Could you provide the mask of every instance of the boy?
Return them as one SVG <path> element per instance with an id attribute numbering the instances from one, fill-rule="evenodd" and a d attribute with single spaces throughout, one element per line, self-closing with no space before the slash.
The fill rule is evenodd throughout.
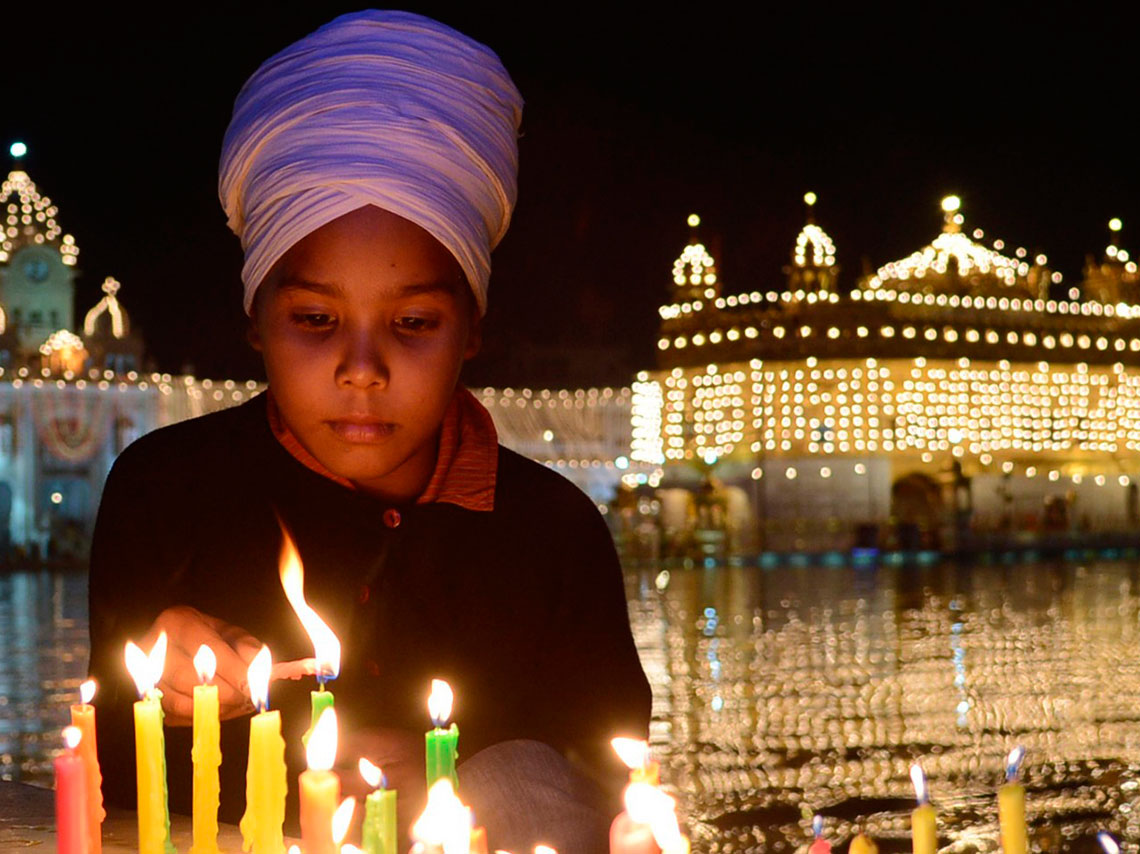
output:
<path id="1" fill-rule="evenodd" d="M 339 752 L 350 767 L 361 753 L 377 759 L 401 789 L 402 824 L 419 808 L 426 693 L 432 677 L 447 678 L 455 688 L 463 791 L 496 847 L 528 848 L 542 840 L 566 852 L 604 850 L 609 814 L 577 767 L 599 768 L 612 735 L 645 736 L 649 715 L 649 690 L 630 635 L 620 572 L 607 529 L 590 501 L 563 478 L 498 446 L 490 416 L 458 382 L 460 367 L 479 347 L 491 250 L 505 232 L 514 202 L 521 99 L 494 53 L 439 23 L 407 13 L 369 11 L 343 16 L 268 60 L 242 88 L 224 144 L 219 185 L 223 204 L 245 251 L 244 283 L 251 342 L 263 354 L 270 390 L 243 406 L 154 432 L 125 450 L 108 479 L 95 533 L 91 570 L 92 673 L 100 680 L 100 749 L 108 800 L 129 805 L 133 790 L 132 687 L 122 665 L 123 642 L 168 632 L 171 641 L 163 683 L 172 810 L 189 811 L 192 656 L 202 642 L 216 650 L 223 712 L 222 820 L 237 822 L 243 805 L 248 699 L 244 669 L 263 642 L 278 661 L 311 656 L 311 647 L 279 586 L 280 517 L 292 534 L 305 565 L 307 598 L 343 640 L 344 659 L 335 690 L 343 733 L 358 738 Z M 311 683 L 274 682 L 269 701 L 283 712 L 293 793 Z"/>

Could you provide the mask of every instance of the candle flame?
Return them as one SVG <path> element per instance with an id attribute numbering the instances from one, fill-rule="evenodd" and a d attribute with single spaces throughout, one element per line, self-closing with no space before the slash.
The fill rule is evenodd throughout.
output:
<path id="1" fill-rule="evenodd" d="M 154 690 L 161 678 L 164 667 L 167 644 L 167 634 L 162 630 L 149 655 L 145 654 L 134 642 L 128 641 L 125 650 L 126 667 L 136 685 L 140 697 L 144 697 Z"/>
<path id="2" fill-rule="evenodd" d="M 340 847 L 340 854 L 363 854 L 362 849 L 361 849 L 354 845 L 346 843 Z"/>
<path id="3" fill-rule="evenodd" d="M 543 844 L 535 845 L 534 854 L 558 854 L 558 852 L 552 847 Z"/>
<path id="4" fill-rule="evenodd" d="M 645 767 L 649 760 L 649 747 L 647 741 L 623 737 L 616 737 L 611 740 L 611 745 L 621 760 L 632 770 Z"/>
<path id="5" fill-rule="evenodd" d="M 92 679 L 88 679 L 81 684 L 79 688 L 81 703 L 85 705 L 90 704 L 96 692 L 96 682 Z"/>
<path id="6" fill-rule="evenodd" d="M 454 693 L 449 683 L 443 680 L 433 679 L 431 685 L 431 692 L 428 699 L 428 705 L 429 715 L 435 727 L 444 727 L 451 716 L 454 698 Z"/>
<path id="7" fill-rule="evenodd" d="M 300 846 L 293 844 L 295 845 L 290 845 L 288 850 L 288 854 L 302 854 Z"/>
<path id="8" fill-rule="evenodd" d="M 1105 854 L 1119 854 L 1120 848 L 1115 839 L 1107 832 L 1102 831 L 1097 834 L 1097 838 Z"/>
<path id="9" fill-rule="evenodd" d="M 323 682 L 339 675 L 341 652 L 340 641 L 327 624 L 307 603 L 304 593 L 304 571 L 299 555 L 292 539 L 282 523 L 283 540 L 279 564 L 280 578 L 286 597 L 312 641 L 317 665 L 318 681 Z"/>
<path id="10" fill-rule="evenodd" d="M 1015 781 L 1019 775 L 1021 764 L 1026 752 L 1024 746 L 1016 746 L 1010 753 L 1007 759 L 1007 764 L 1006 771 L 1007 781 Z"/>
<path id="11" fill-rule="evenodd" d="M 65 745 L 68 749 L 73 750 L 79 745 L 82 737 L 82 732 L 78 727 L 72 726 L 67 726 L 62 731 L 62 735 Z"/>
<path id="12" fill-rule="evenodd" d="M 624 795 L 625 809 L 632 822 L 649 826 L 654 838 L 662 852 L 683 852 L 687 847 L 676 817 L 676 801 L 657 787 L 644 782 L 635 782 L 626 787 Z"/>
<path id="13" fill-rule="evenodd" d="M 335 707 L 330 706 L 323 711 L 311 733 L 306 748 L 306 756 L 308 768 L 314 771 L 330 771 L 335 763 L 337 747 L 337 719 Z"/>
<path id="14" fill-rule="evenodd" d="M 335 845 L 340 845 L 349 829 L 356 806 L 355 798 L 347 797 L 341 803 L 335 811 L 332 820 L 332 837 Z"/>
<path id="15" fill-rule="evenodd" d="M 470 845 L 470 835 L 473 822 L 470 810 L 461 803 L 454 791 L 449 778 L 442 778 L 429 788 L 427 804 L 423 812 L 413 825 L 411 833 L 414 840 L 427 848 L 442 847 L 444 854 L 468 854 Z"/>
<path id="16" fill-rule="evenodd" d="M 374 764 L 366 758 L 361 757 L 358 762 L 358 768 L 361 775 L 369 786 L 374 789 L 384 787 L 386 782 L 382 769 Z"/>
<path id="17" fill-rule="evenodd" d="M 199 648 L 193 659 L 193 664 L 200 681 L 204 684 L 209 683 L 213 678 L 216 672 L 217 660 L 216 655 L 210 646 L 203 644 Z"/>
<path id="18" fill-rule="evenodd" d="M 911 765 L 910 774 L 915 791 L 916 798 L 919 804 L 927 803 L 928 797 L 926 778 L 922 768 L 918 763 Z"/>
<path id="19" fill-rule="evenodd" d="M 822 815 L 816 814 L 813 818 L 812 828 L 814 836 L 818 838 L 822 836 L 824 821 Z"/>
<path id="20" fill-rule="evenodd" d="M 262 712 L 268 709 L 268 694 L 270 677 L 272 669 L 272 659 L 270 650 L 267 646 L 263 646 L 251 662 L 246 675 L 250 690 L 251 700 L 257 709 Z"/>

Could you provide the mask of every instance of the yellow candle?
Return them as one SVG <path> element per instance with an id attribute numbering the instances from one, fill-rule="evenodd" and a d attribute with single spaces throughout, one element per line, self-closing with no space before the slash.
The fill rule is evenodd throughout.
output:
<path id="1" fill-rule="evenodd" d="M 860 831 L 851 841 L 849 848 L 849 854 L 878 854 L 879 850 L 877 845 L 872 838 Z"/>
<path id="2" fill-rule="evenodd" d="M 132 642 L 128 642 L 126 649 L 127 666 L 142 698 L 134 704 L 138 833 L 139 854 L 175 854 L 170 837 L 161 692 L 154 687 L 162 676 L 167 640 L 163 631 L 148 656 Z"/>
<path id="3" fill-rule="evenodd" d="M 920 766 L 916 764 L 911 767 L 911 775 L 919 805 L 912 813 L 912 842 L 913 854 L 936 854 L 937 844 L 936 813 L 932 805 L 928 802 L 925 776 Z"/>
<path id="4" fill-rule="evenodd" d="M 261 711 L 251 718 L 249 751 L 247 770 L 247 800 L 246 809 L 239 825 L 243 838 L 243 851 L 259 854 L 280 854 L 285 849 L 283 831 L 287 785 L 287 772 L 284 758 L 285 742 L 281 735 L 281 719 L 278 710 L 267 711 L 268 685 L 272 662 L 268 647 L 263 647 L 249 667 L 248 678 L 253 702 Z"/>
<path id="5" fill-rule="evenodd" d="M 335 707 L 329 707 L 323 712 L 306 745 L 308 769 L 300 775 L 300 820 L 303 850 L 308 854 L 337 854 L 337 845 L 333 838 L 332 821 L 340 796 L 340 779 L 331 769 L 335 763 L 337 740 L 337 724 Z"/>
<path id="6" fill-rule="evenodd" d="M 201 684 L 193 688 L 193 740 L 192 751 L 193 773 L 193 839 L 190 854 L 218 854 L 217 836 L 218 830 L 217 816 L 219 805 L 219 768 L 221 761 L 218 686 L 210 684 Z M 216 657 L 209 646 L 202 645 L 194 658 L 195 667 L 203 683 L 207 683 L 213 678 L 216 667 Z"/>
<path id="7" fill-rule="evenodd" d="M 998 797 L 1000 832 L 1001 842 L 1004 854 L 1027 854 L 1028 846 L 1025 807 L 1025 789 L 1017 779 L 1021 762 L 1024 756 L 1024 748 L 1017 747 L 1010 753 L 1007 764 L 1007 782 L 999 788 Z"/>
<path id="8" fill-rule="evenodd" d="M 102 778 L 97 756 L 97 747 L 95 721 L 95 709 L 90 703 L 94 696 L 95 684 L 94 680 L 88 680 L 81 685 L 81 704 L 71 705 L 71 724 L 80 730 L 81 738 L 78 748 L 78 753 L 84 765 L 87 783 L 86 789 L 88 820 L 88 854 L 101 854 L 101 825 L 105 818 L 101 789 Z"/>

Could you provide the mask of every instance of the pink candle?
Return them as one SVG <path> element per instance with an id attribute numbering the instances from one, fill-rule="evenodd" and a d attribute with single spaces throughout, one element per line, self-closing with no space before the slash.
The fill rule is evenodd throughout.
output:
<path id="1" fill-rule="evenodd" d="M 89 841 L 88 836 L 87 774 L 86 765 L 76 749 L 82 737 L 81 731 L 76 727 L 68 726 L 63 732 L 66 749 L 54 762 L 56 790 L 55 801 L 56 810 L 57 854 L 87 854 Z"/>

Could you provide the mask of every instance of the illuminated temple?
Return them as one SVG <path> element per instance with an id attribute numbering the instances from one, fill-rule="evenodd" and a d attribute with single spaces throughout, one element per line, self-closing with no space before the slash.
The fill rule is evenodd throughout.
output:
<path id="1" fill-rule="evenodd" d="M 739 550 L 825 550 L 852 547 L 946 548 L 990 533 L 1027 538 L 1061 533 L 1127 530 L 1137 525 L 1140 428 L 1140 283 L 1136 264 L 1118 243 L 1119 220 L 1110 222 L 1112 241 L 1099 262 L 1089 258 L 1081 286 L 1069 289 L 1043 256 L 1008 248 L 967 225 L 956 196 L 943 200 L 944 223 L 930 244 L 855 281 L 843 282 L 833 241 L 811 215 L 816 196 L 807 194 L 809 219 L 795 240 L 783 287 L 730 294 L 717 276 L 716 263 L 695 233 L 674 264 L 671 300 L 661 307 L 657 369 L 640 373 L 635 384 L 631 458 L 664 467 L 663 483 L 720 496 L 711 502 Z M 673 517 L 694 514 L 693 502 Z"/>

